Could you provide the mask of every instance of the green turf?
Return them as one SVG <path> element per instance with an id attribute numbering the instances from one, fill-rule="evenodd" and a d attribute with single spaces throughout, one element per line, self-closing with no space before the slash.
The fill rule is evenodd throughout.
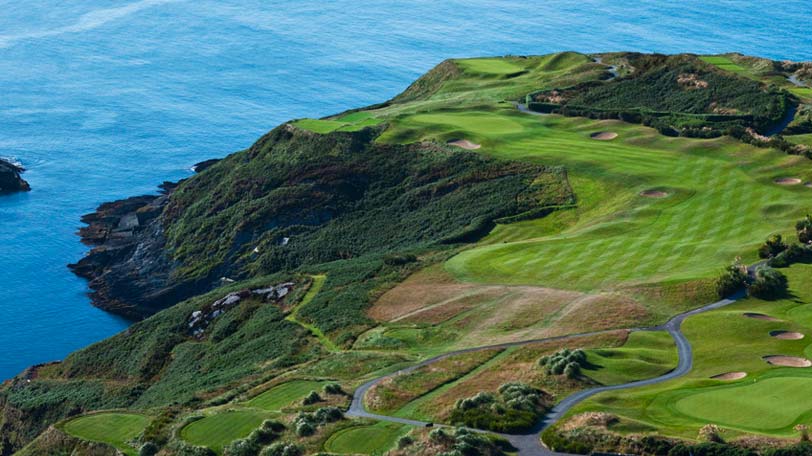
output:
<path id="1" fill-rule="evenodd" d="M 750 73 L 743 67 L 735 63 L 727 57 L 723 56 L 704 56 L 699 58 L 706 62 L 716 66 L 724 70 L 732 72 L 741 75 L 745 76 L 750 77 Z"/>
<path id="2" fill-rule="evenodd" d="M 276 386 L 252 399 L 248 403 L 249 406 L 271 411 L 278 411 L 297 402 L 300 402 L 306 395 L 312 391 L 320 392 L 322 387 L 328 382 L 297 380 L 293 380 Z"/>
<path id="3" fill-rule="evenodd" d="M 354 112 L 333 120 L 331 119 L 302 119 L 291 123 L 297 127 L 317 133 L 324 134 L 336 131 L 357 131 L 367 127 L 380 124 L 383 120 L 373 117 L 369 112 Z"/>
<path id="4" fill-rule="evenodd" d="M 758 430 L 778 430 L 790 426 L 801 416 L 812 412 L 808 399 L 812 381 L 811 377 L 779 377 L 764 379 L 760 381 L 750 381 L 731 387 L 719 388 L 701 392 L 677 400 L 674 406 L 680 413 L 723 425 Z"/>
<path id="5" fill-rule="evenodd" d="M 492 58 L 479 58 L 475 59 L 466 59 L 458 60 L 457 63 L 467 71 L 473 73 L 479 73 L 501 75 L 515 74 L 524 70 L 524 67 L 521 66 L 504 59 Z"/>
<path id="6" fill-rule="evenodd" d="M 304 119 L 293 122 L 293 125 L 303 129 L 312 131 L 316 133 L 322 133 L 322 134 L 331 132 L 345 125 L 346 123 L 332 120 L 310 119 Z"/>
<path id="7" fill-rule="evenodd" d="M 352 427 L 340 430 L 333 434 L 324 444 L 324 449 L 329 452 L 341 454 L 381 454 L 393 448 L 398 438 L 407 433 L 411 427 L 392 423 L 380 423 L 372 425 Z"/>
<path id="8" fill-rule="evenodd" d="M 431 136 L 443 141 L 453 137 L 465 137 L 482 142 L 484 152 L 501 158 L 565 164 L 579 200 L 579 209 L 545 219 L 526 221 L 498 227 L 480 247 L 465 251 L 447 262 L 447 270 L 464 281 L 538 285 L 584 290 L 713 277 L 719 269 L 772 232 L 788 229 L 806 210 L 806 201 L 812 190 L 802 187 L 782 187 L 772 183 L 775 177 L 792 174 L 806 180 L 810 175 L 809 169 L 791 165 L 792 159 L 781 153 L 748 147 L 729 139 L 700 140 L 662 137 L 649 128 L 615 122 L 599 122 L 553 116 L 537 117 L 517 114 L 511 111 L 420 114 L 402 119 L 396 127 L 386 132 L 381 141 L 408 141 Z M 590 133 L 609 129 L 621 135 L 612 142 L 590 140 Z M 639 193 L 652 188 L 668 192 L 667 198 L 644 198 Z"/>
<path id="9" fill-rule="evenodd" d="M 615 348 L 586 350 L 588 367 L 583 370 L 583 374 L 604 385 L 620 384 L 638 380 L 656 377 L 664 374 L 676 367 L 678 361 L 676 348 L 672 337 L 666 332 L 646 332 L 642 331 L 631 333 L 626 343 L 621 347 Z"/>
<path id="10" fill-rule="evenodd" d="M 84 440 L 110 444 L 128 455 L 137 455 L 137 450 L 128 444 L 143 431 L 148 422 L 148 418 L 142 415 L 125 413 L 98 413 L 75 418 L 63 424 L 62 428 L 66 433 Z"/>
<path id="11" fill-rule="evenodd" d="M 784 270 L 790 281 L 791 297 L 784 300 L 766 301 L 750 298 L 719 310 L 689 318 L 683 325 L 685 335 L 692 344 L 694 352 L 694 367 L 684 378 L 657 385 L 629 390 L 601 394 L 576 407 L 571 414 L 592 410 L 600 410 L 618 415 L 626 422 L 648 426 L 663 434 L 686 438 L 695 438 L 700 427 L 708 423 L 715 423 L 727 429 L 729 438 L 744 432 L 752 432 L 784 437 L 794 434 L 793 426 L 798 423 L 805 423 L 812 419 L 812 404 L 805 398 L 812 384 L 812 369 L 772 366 L 763 361 L 762 356 L 777 354 L 812 358 L 809 329 L 812 324 L 812 285 L 807 279 L 812 272 L 812 265 L 799 264 Z M 779 340 L 768 335 L 775 330 L 805 331 L 806 337 L 800 340 Z M 746 378 L 732 381 L 715 380 L 710 378 L 723 372 L 747 372 Z M 755 312 L 770 315 L 780 321 L 766 321 L 743 317 L 743 312 Z"/>
<path id="12" fill-rule="evenodd" d="M 218 453 L 222 453 L 223 448 L 233 441 L 247 436 L 265 420 L 273 415 L 259 410 L 235 410 L 212 414 L 202 419 L 191 423 L 183 428 L 180 433 L 180 437 L 190 444 L 207 447 Z"/>

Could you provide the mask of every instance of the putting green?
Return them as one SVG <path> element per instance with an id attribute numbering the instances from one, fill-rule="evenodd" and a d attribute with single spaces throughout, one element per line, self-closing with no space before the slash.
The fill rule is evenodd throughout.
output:
<path id="1" fill-rule="evenodd" d="M 776 377 L 754 381 L 750 379 L 731 387 L 723 387 L 704 391 L 679 399 L 674 405 L 677 411 L 696 419 L 727 426 L 757 430 L 779 430 L 792 425 L 803 415 L 812 412 L 812 405 L 808 400 L 810 388 L 812 388 L 812 378 L 798 377 Z"/>
<path id="2" fill-rule="evenodd" d="M 330 452 L 342 454 L 380 454 L 394 447 L 398 438 L 409 430 L 409 426 L 402 425 L 391 423 L 379 423 L 374 425 L 353 427 L 337 431 L 324 443 L 324 449 Z"/>
<path id="3" fill-rule="evenodd" d="M 320 392 L 322 387 L 328 382 L 296 380 L 278 385 L 248 401 L 249 406 L 271 411 L 278 411 L 301 400 L 312 391 Z"/>
<path id="4" fill-rule="evenodd" d="M 84 440 L 105 443 L 109 444 L 129 455 L 137 455 L 137 450 L 127 443 L 142 433 L 148 422 L 148 418 L 140 414 L 117 413 L 97 413 L 76 418 L 63 424 L 62 428 L 66 433 Z"/>
<path id="5" fill-rule="evenodd" d="M 233 441 L 247 436 L 266 419 L 273 417 L 269 413 L 256 410 L 236 410 L 214 414 L 193 422 L 183 428 L 180 433 L 181 438 L 190 444 L 207 447 L 220 454 L 224 447 Z"/>
<path id="6" fill-rule="evenodd" d="M 457 64 L 467 71 L 474 73 L 480 73 L 502 75 L 512 74 L 523 71 L 523 67 L 504 59 L 492 58 L 485 58 L 483 59 L 466 59 L 456 60 Z"/>

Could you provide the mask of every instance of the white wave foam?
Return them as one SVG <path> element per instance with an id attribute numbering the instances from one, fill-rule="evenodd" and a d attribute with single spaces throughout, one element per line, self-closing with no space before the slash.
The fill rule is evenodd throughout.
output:
<path id="1" fill-rule="evenodd" d="M 145 9 L 151 7 L 174 2 L 179 0 L 142 0 L 124 6 L 97 10 L 86 13 L 80 16 L 74 24 L 47 30 L 33 31 L 10 35 L 0 35 L 0 48 L 8 47 L 19 41 L 49 37 L 69 33 L 78 33 L 94 29 L 116 19 L 120 19 Z"/>

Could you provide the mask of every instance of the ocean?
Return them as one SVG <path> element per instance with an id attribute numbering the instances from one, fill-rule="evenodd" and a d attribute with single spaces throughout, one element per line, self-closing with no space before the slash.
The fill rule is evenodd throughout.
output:
<path id="1" fill-rule="evenodd" d="M 63 358 L 66 354 L 124 329 L 128 322 L 90 306 L 86 284 L 65 267 L 87 251 L 75 234 L 81 218 L 102 202 L 156 191 L 160 182 L 188 177 L 193 163 L 244 149 L 269 129 L 291 118 L 316 117 L 383 101 L 399 93 L 414 79 L 447 57 L 543 53 L 566 50 L 719 53 L 733 51 L 779 59 L 812 60 L 812 5 L 807 1 L 647 1 L 619 2 L 610 0 L 520 1 L 387 1 L 73 0 L 69 2 L 42 0 L 27 2 L 0 0 L 0 117 L 0 156 L 22 162 L 33 192 L 0 197 L 0 347 L 0 378 L 9 378 L 29 365 Z"/>

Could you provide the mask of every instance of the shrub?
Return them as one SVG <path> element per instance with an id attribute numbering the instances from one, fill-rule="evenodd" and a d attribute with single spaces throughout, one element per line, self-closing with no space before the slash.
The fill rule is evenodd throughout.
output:
<path id="1" fill-rule="evenodd" d="M 159 450 L 158 446 L 152 442 L 146 442 L 140 447 L 139 452 L 139 456 L 153 456 L 157 454 Z"/>
<path id="2" fill-rule="evenodd" d="M 457 401 L 450 417 L 451 423 L 457 423 L 472 427 L 503 432 L 514 432 L 524 430 L 533 426 L 542 413 L 546 410 L 541 391 L 528 385 L 520 383 L 506 383 L 498 389 L 499 396 L 489 393 L 482 392 L 470 398 L 461 399 Z"/>
<path id="3" fill-rule="evenodd" d="M 755 278 L 749 288 L 749 293 L 753 296 L 765 299 L 773 299 L 781 296 L 785 294 L 788 287 L 788 282 L 786 276 L 779 271 L 768 266 L 763 266 L 756 269 L 755 274 Z"/>
<path id="4" fill-rule="evenodd" d="M 322 401 L 322 399 L 316 391 L 311 391 L 303 400 L 303 404 L 306 405 L 311 405 L 316 403 Z"/>
<path id="5" fill-rule="evenodd" d="M 224 455 L 229 456 L 256 456 L 260 450 L 260 446 L 255 442 L 248 439 L 239 439 L 230 443 L 224 450 Z"/>
<path id="6" fill-rule="evenodd" d="M 341 386 L 337 383 L 331 383 L 324 385 L 323 390 L 324 394 L 330 394 L 335 395 L 344 394 L 344 392 Z"/>
<path id="7" fill-rule="evenodd" d="M 718 426 L 713 424 L 707 424 L 701 427 L 698 434 L 699 439 L 704 441 L 720 443 L 724 443 L 724 441 L 720 434 L 724 431 Z"/>
<path id="8" fill-rule="evenodd" d="M 303 454 L 303 449 L 299 446 L 295 444 L 287 442 L 278 442 L 269 446 L 262 450 L 259 456 L 299 456 Z"/>
<path id="9" fill-rule="evenodd" d="M 758 253 L 760 258 L 770 258 L 774 257 L 782 252 L 788 248 L 787 244 L 783 242 L 782 236 L 779 234 L 776 234 L 769 236 L 763 245 L 759 247 Z"/>
<path id="10" fill-rule="evenodd" d="M 316 429 L 312 424 L 306 421 L 301 421 L 296 426 L 296 435 L 300 437 L 305 437 L 310 436 L 314 434 Z"/>
<path id="11" fill-rule="evenodd" d="M 731 295 L 745 287 L 748 281 L 747 268 L 741 263 L 740 259 L 737 258 L 731 265 L 726 268 L 718 279 L 717 278 L 716 288 L 718 296 L 723 298 Z"/>
<path id="12" fill-rule="evenodd" d="M 414 443 L 414 439 L 409 435 L 404 435 L 399 438 L 397 442 L 397 448 L 399 449 L 403 449 L 407 447 L 412 445 Z"/>
<path id="13" fill-rule="evenodd" d="M 557 352 L 552 355 L 544 356 L 538 361 L 539 365 L 545 368 L 545 372 L 549 375 L 565 375 L 569 378 L 577 378 L 580 374 L 582 367 L 586 365 L 586 353 L 580 349 L 572 350 L 565 348 Z"/>
<path id="14" fill-rule="evenodd" d="M 317 410 L 313 415 L 315 420 L 320 424 L 324 424 L 337 421 L 343 419 L 343 412 L 339 408 L 335 407 L 322 407 Z"/>
<path id="15" fill-rule="evenodd" d="M 280 433 L 285 430 L 285 425 L 279 421 L 268 419 L 262 422 L 260 429 L 273 432 Z"/>
<path id="16" fill-rule="evenodd" d="M 802 244 L 806 244 L 812 241 L 812 216 L 806 214 L 805 218 L 797 222 L 795 226 L 798 239 Z"/>

